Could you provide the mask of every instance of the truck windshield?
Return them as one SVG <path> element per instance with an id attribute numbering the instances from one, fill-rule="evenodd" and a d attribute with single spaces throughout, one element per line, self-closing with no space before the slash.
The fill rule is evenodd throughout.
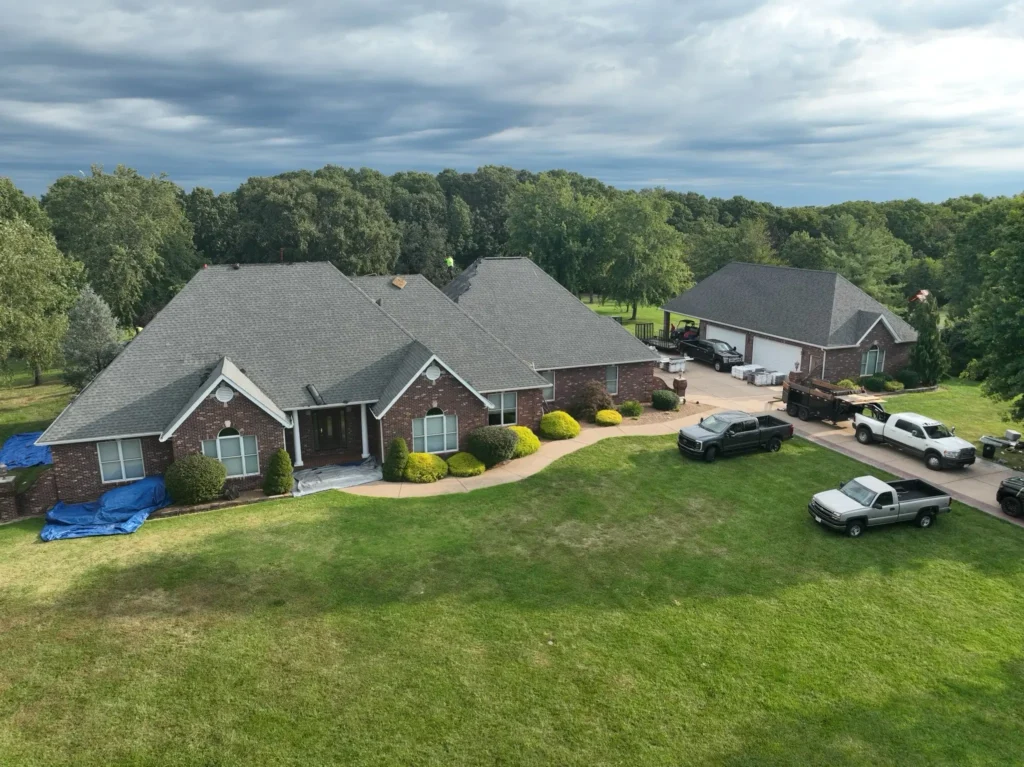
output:
<path id="1" fill-rule="evenodd" d="M 864 486 L 855 481 L 850 481 L 841 488 L 841 492 L 861 505 L 866 507 L 870 505 L 874 499 L 875 493 Z"/>
<path id="2" fill-rule="evenodd" d="M 953 436 L 952 435 L 948 428 L 942 424 L 933 424 L 924 426 L 924 429 L 927 435 L 931 439 L 939 439 Z"/>
<path id="3" fill-rule="evenodd" d="M 719 352 L 735 352 L 735 348 L 731 346 L 724 342 L 718 341 L 713 341 L 711 343 L 715 350 Z"/>
<path id="4" fill-rule="evenodd" d="M 716 415 L 714 415 L 704 419 L 700 424 L 700 427 L 716 434 L 722 434 L 725 430 L 731 426 L 733 422 L 723 419 Z"/>

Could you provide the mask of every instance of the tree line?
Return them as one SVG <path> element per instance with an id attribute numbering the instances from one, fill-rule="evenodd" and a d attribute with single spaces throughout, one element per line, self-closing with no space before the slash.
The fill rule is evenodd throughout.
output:
<path id="1" fill-rule="evenodd" d="M 1024 321 L 1024 197 L 965 196 L 930 204 L 915 199 L 786 208 L 741 197 L 726 199 L 659 189 L 624 191 L 570 171 L 531 172 L 487 165 L 472 173 L 403 171 L 389 176 L 373 170 L 329 166 L 248 179 L 233 191 L 218 194 L 199 186 L 187 192 L 165 177 L 145 177 L 121 165 L 110 174 L 95 166 L 90 175 L 59 177 L 39 201 L 25 195 L 8 179 L 0 179 L 0 361 L 17 356 L 42 367 L 59 358 L 70 311 L 84 285 L 89 285 L 123 328 L 144 325 L 203 264 L 328 260 L 347 274 L 421 273 L 440 285 L 451 279 L 450 258 L 458 271 L 482 256 L 528 255 L 572 292 L 594 292 L 632 306 L 662 303 L 733 260 L 837 271 L 901 315 L 909 316 L 908 298 L 925 289 L 932 295 L 928 316 L 943 323 L 941 351 L 952 370 L 984 377 L 991 392 L 1012 402 L 1024 388 Z"/>

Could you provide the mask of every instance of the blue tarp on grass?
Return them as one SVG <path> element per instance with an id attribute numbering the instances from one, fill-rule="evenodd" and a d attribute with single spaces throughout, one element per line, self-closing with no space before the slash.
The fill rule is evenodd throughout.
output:
<path id="1" fill-rule="evenodd" d="M 103 494 L 98 501 L 76 504 L 57 503 L 46 515 L 46 523 L 39 535 L 44 541 L 93 536 L 127 534 L 136 531 L 152 512 L 170 504 L 171 500 L 167 493 L 162 476 L 146 477 L 131 484 L 115 488 Z"/>
<path id="2" fill-rule="evenodd" d="M 49 446 L 35 446 L 35 440 L 41 436 L 41 432 L 15 434 L 8 438 L 0 449 L 0 463 L 4 464 L 9 468 L 25 468 L 40 465 L 47 465 L 52 463 L 51 451 Z"/>

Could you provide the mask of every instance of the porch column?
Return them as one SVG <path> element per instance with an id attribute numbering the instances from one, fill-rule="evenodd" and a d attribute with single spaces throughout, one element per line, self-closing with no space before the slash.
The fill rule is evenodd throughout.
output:
<path id="1" fill-rule="evenodd" d="M 670 312 L 664 310 L 663 314 L 664 316 L 663 323 L 662 340 L 668 340 L 669 338 L 671 322 L 670 319 Z"/>
<path id="2" fill-rule="evenodd" d="M 301 441 L 299 421 L 299 410 L 292 410 L 293 425 L 292 429 L 293 433 L 294 466 L 299 467 L 303 466 L 303 462 L 301 448 Z"/>
<path id="3" fill-rule="evenodd" d="M 364 459 L 368 458 L 370 454 L 369 450 L 368 437 L 367 406 L 364 402 L 360 406 L 360 421 L 361 429 L 362 451 L 362 458 Z"/>

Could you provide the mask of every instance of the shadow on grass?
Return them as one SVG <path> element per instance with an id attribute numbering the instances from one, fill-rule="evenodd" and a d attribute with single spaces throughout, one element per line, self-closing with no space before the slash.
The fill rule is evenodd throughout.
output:
<path id="1" fill-rule="evenodd" d="M 104 615 L 279 610 L 298 615 L 437 599 L 507 603 L 531 610 L 581 605 L 593 608 L 644 609 L 674 600 L 773 595 L 788 588 L 827 579 L 910 573 L 943 561 L 961 563 L 992 576 L 1013 577 L 1021 572 L 1018 531 L 962 506 L 927 532 L 908 526 L 889 526 L 853 541 L 816 527 L 805 511 L 809 494 L 865 471 L 863 465 L 802 441 L 793 441 L 780 454 L 754 454 L 709 465 L 681 459 L 667 438 L 627 438 L 606 441 L 566 457 L 549 469 L 522 482 L 461 495 L 396 501 L 327 493 L 306 498 L 150 523 L 137 536 L 167 536 L 159 551 L 84 568 L 59 600 L 56 609 Z M 58 558 L 64 545 L 110 546 L 109 540 L 44 544 Z"/>

